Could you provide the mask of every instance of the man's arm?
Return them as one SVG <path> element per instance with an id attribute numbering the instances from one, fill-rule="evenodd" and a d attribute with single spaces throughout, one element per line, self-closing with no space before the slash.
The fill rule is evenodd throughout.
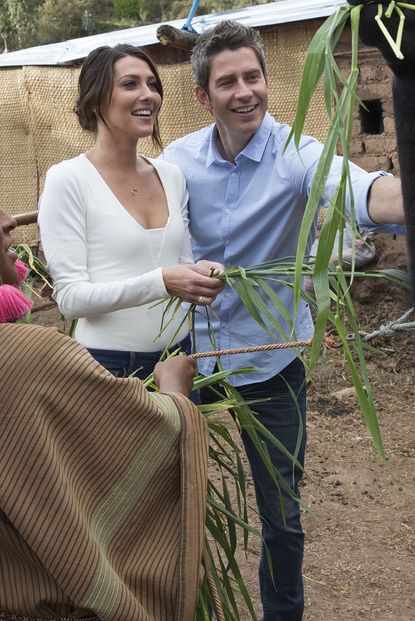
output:
<path id="1" fill-rule="evenodd" d="M 381 176 L 374 181 L 370 188 L 368 198 L 368 212 L 371 219 L 377 224 L 404 224 L 405 220 L 404 216 L 402 195 L 400 178 L 388 176 Z"/>

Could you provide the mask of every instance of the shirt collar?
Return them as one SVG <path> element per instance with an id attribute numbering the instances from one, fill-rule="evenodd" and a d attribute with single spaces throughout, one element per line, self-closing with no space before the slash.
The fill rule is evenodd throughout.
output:
<path id="1" fill-rule="evenodd" d="M 236 159 L 240 158 L 242 156 L 257 162 L 260 162 L 264 153 L 273 125 L 273 119 L 267 111 L 260 126 L 241 153 L 239 153 Z M 209 167 L 214 162 L 223 160 L 219 153 L 216 145 L 217 129 L 215 123 L 209 128 L 208 139 L 208 148 L 206 160 L 206 167 Z"/>

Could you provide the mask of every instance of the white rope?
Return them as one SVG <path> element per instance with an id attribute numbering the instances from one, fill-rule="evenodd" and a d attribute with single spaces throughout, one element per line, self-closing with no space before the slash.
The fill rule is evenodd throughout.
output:
<path id="1" fill-rule="evenodd" d="M 379 336 L 390 336 L 395 334 L 398 332 L 411 332 L 415 331 L 415 321 L 409 322 L 406 321 L 415 310 L 415 308 L 410 308 L 403 316 L 388 323 L 380 326 L 379 329 L 369 333 L 368 332 L 360 331 L 359 333 L 363 341 L 368 341 Z"/>

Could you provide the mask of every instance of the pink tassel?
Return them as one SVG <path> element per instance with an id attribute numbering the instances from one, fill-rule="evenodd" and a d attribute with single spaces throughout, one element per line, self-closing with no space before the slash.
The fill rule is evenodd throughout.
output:
<path id="1" fill-rule="evenodd" d="M 18 275 L 16 285 L 17 287 L 27 275 L 29 273 L 29 269 L 28 266 L 18 259 L 15 262 L 15 267 Z"/>
<path id="2" fill-rule="evenodd" d="M 25 317 L 31 309 L 33 303 L 31 299 L 14 286 L 5 284 L 0 286 L 0 323 L 13 322 Z"/>

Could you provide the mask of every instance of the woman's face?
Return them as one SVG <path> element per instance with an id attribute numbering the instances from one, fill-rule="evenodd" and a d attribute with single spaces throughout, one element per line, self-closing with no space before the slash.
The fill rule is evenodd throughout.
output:
<path id="1" fill-rule="evenodd" d="M 162 102 L 161 97 L 157 90 L 157 82 L 153 72 L 145 61 L 132 56 L 127 56 L 120 59 L 114 64 L 113 87 L 109 104 L 102 108 L 103 116 L 113 135 L 115 131 L 119 135 L 125 134 L 135 139 L 146 137 L 152 134 L 155 121 Z M 104 124 L 98 120 L 98 131 L 104 129 Z"/>
<path id="2" fill-rule="evenodd" d="M 2 251 L 2 260 L 0 262 L 0 277 L 3 283 L 13 284 L 17 279 L 17 274 L 15 266 L 16 256 L 10 249 L 12 242 L 12 237 L 11 233 L 16 226 L 16 221 L 4 211 L 0 210 L 0 243 Z"/>

